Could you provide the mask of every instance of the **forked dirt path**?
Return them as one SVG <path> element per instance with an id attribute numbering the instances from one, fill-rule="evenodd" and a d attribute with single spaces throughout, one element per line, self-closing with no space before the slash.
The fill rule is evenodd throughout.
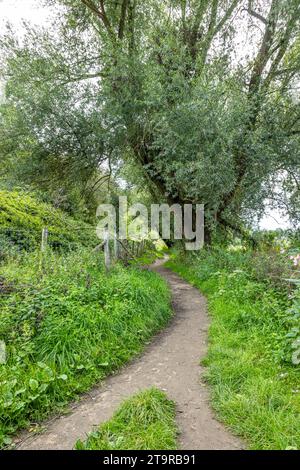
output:
<path id="1" fill-rule="evenodd" d="M 78 438 L 83 439 L 93 428 L 111 417 L 121 401 L 142 389 L 155 386 L 165 391 L 177 404 L 177 419 L 180 432 L 179 441 L 179 448 L 192 450 L 215 449 L 239 449 L 243 447 L 240 441 L 232 435 L 215 419 L 209 403 L 209 393 L 201 377 L 203 369 L 199 364 L 200 359 L 204 357 L 207 349 L 207 331 L 209 323 L 205 300 L 198 290 L 164 267 L 162 262 L 157 262 L 152 268 L 169 282 L 173 297 L 174 318 L 166 329 L 157 335 L 141 356 L 96 387 L 79 402 L 72 406 L 70 414 L 59 417 L 45 424 L 47 430 L 42 434 L 32 436 L 25 433 L 16 448 L 20 449 L 72 449 Z"/>

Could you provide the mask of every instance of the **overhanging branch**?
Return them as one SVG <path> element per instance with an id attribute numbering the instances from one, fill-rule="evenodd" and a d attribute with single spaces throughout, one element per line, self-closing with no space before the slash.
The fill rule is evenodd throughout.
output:
<path id="1" fill-rule="evenodd" d="M 252 4 L 252 0 L 249 0 L 248 3 L 248 8 L 246 10 L 249 14 L 251 16 L 256 17 L 254 18 L 258 19 L 266 25 L 267 25 L 267 19 L 264 17 L 259 13 L 254 10 L 253 11 Z"/>

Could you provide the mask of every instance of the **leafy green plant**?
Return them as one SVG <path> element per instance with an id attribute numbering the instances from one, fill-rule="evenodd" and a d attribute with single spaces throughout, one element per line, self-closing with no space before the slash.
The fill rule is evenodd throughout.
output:
<path id="1" fill-rule="evenodd" d="M 136 395 L 123 402 L 117 411 L 110 420 L 104 423 L 95 431 L 90 434 L 85 442 L 77 441 L 75 448 L 78 450 L 172 450 L 177 448 L 176 440 L 177 434 L 177 428 L 175 420 L 175 404 L 167 398 L 166 394 L 156 388 L 152 388 Z"/>
<path id="2" fill-rule="evenodd" d="M 1 320 L 0 325 L 0 339 L 6 342 L 7 363 L 0 366 L 1 391 L 0 396 L 0 438 L 3 446 L 8 435 L 32 420 L 37 421 L 53 410 L 62 407 L 79 393 L 87 389 L 138 353 L 149 338 L 166 324 L 171 315 L 169 291 L 165 282 L 152 272 L 132 267 L 127 269 L 117 264 L 108 276 L 105 272 L 102 255 L 93 253 L 88 249 L 83 248 L 64 255 L 49 251 L 41 268 L 39 252 L 27 253 L 1 268 L 1 275 L 14 289 L 0 297 Z"/>

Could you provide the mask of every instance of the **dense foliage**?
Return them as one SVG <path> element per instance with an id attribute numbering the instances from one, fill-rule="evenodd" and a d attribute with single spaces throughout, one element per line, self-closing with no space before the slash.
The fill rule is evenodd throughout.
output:
<path id="1" fill-rule="evenodd" d="M 292 309 L 293 314 L 291 319 L 291 302 L 287 296 L 287 282 L 282 279 L 282 285 L 274 284 L 272 276 L 257 280 L 257 256 L 250 252 L 232 252 L 218 249 L 187 260 L 177 258 L 169 263 L 170 267 L 198 287 L 208 297 L 212 323 L 209 334 L 210 342 L 209 353 L 203 364 L 208 365 L 207 379 L 212 388 L 212 403 L 219 417 L 238 434 L 247 440 L 251 449 L 275 449 L 300 448 L 300 412 L 299 365 L 295 359 L 299 357 L 300 347 L 295 344 L 297 316 L 297 331 L 299 331 L 299 304 L 297 294 Z M 269 265 L 268 272 L 273 261 L 268 258 L 261 262 Z"/>
<path id="2" fill-rule="evenodd" d="M 73 219 L 66 214 L 50 205 L 39 201 L 29 194 L 24 192 L 0 190 L 0 261 L 14 249 L 19 249 L 32 250 L 40 247 L 41 243 L 42 229 L 47 227 L 49 234 L 48 241 L 50 248 L 71 249 L 79 245 L 92 246 L 97 244 L 97 240 L 95 230 L 92 225 L 85 224 L 81 221 Z"/>
<path id="3" fill-rule="evenodd" d="M 1 111 L 1 151 L 7 168 L 15 173 L 14 162 L 18 162 L 20 177 L 28 176 L 32 183 L 45 186 L 44 181 L 67 193 L 75 179 L 80 193 L 86 195 L 100 181 L 98 171 L 107 161 L 111 172 L 118 172 L 125 162 L 133 169 L 126 175 L 141 187 L 147 185 L 154 199 L 176 202 L 200 202 L 206 204 L 206 231 L 208 239 L 213 227 L 219 226 L 243 232 L 243 224 L 262 213 L 265 199 L 282 208 L 295 220 L 299 219 L 299 102 L 297 93 L 300 65 L 299 29 L 300 7 L 298 0 L 180 0 L 172 1 L 148 0 L 96 1 L 92 0 L 47 0 L 55 16 L 54 24 L 46 30 L 32 28 L 29 24 L 23 41 L 19 41 L 11 30 L 4 35 L 1 42 L 7 99 Z"/>
<path id="4" fill-rule="evenodd" d="M 1 445 L 9 442 L 8 435 L 33 420 L 37 421 L 54 409 L 63 407 L 68 401 L 117 368 L 137 353 L 152 334 L 165 325 L 170 316 L 169 293 L 164 281 L 154 274 L 145 270 L 116 266 L 108 277 L 105 271 L 102 256 L 84 248 L 62 255 L 49 252 L 41 267 L 39 253 L 26 254 L 1 268 L 0 297 L 0 339 L 6 343 L 7 363 L 0 365 L 0 412 L 1 416 L 0 431 Z"/>
<path id="5" fill-rule="evenodd" d="M 157 389 L 153 388 L 152 389 L 141 392 L 123 402 L 112 418 L 90 434 L 85 442 L 78 441 L 76 445 L 76 450 L 173 450 L 177 448 L 176 438 L 177 436 L 177 426 L 175 420 L 175 404 L 166 397 L 165 393 Z"/>

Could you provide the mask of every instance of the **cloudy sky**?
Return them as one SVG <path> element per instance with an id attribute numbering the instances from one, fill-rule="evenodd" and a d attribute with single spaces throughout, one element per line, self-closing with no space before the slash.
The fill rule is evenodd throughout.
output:
<path id="1" fill-rule="evenodd" d="M 6 22 L 8 21 L 12 23 L 17 33 L 21 36 L 23 31 L 22 24 L 22 19 L 28 20 L 34 24 L 41 25 L 47 25 L 47 22 L 51 16 L 51 11 L 45 7 L 41 6 L 41 2 L 38 0 L 0 0 L 0 32 L 3 31 Z M 260 228 L 269 229 L 284 228 L 288 226 L 288 223 L 282 215 L 276 211 L 273 210 L 268 212 L 268 213 L 260 223 Z"/>
<path id="2" fill-rule="evenodd" d="M 46 23 L 49 12 L 47 8 L 39 6 L 41 2 L 37 0 L 0 0 L 0 27 L 3 31 L 3 27 L 7 21 L 10 21 L 15 27 L 18 31 L 22 32 L 22 18 L 29 20 L 35 24 L 42 24 Z"/>

